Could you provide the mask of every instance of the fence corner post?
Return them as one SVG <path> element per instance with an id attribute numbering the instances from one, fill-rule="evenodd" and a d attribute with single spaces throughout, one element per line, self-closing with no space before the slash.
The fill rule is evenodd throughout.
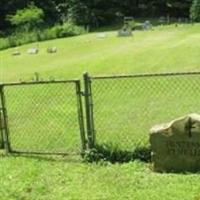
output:
<path id="1" fill-rule="evenodd" d="M 84 85 L 85 106 L 86 120 L 87 137 L 88 141 L 88 147 L 89 149 L 94 148 L 95 144 L 94 137 L 95 139 L 94 133 L 95 135 L 94 131 L 93 114 L 93 107 L 92 109 L 93 104 L 92 102 L 91 79 L 88 73 L 86 71 L 83 75 Z"/>

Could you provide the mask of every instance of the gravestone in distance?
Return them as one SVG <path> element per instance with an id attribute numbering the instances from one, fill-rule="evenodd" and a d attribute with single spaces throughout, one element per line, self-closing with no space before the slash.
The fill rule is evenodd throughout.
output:
<path id="1" fill-rule="evenodd" d="M 97 38 L 102 39 L 106 38 L 107 36 L 107 34 L 105 33 L 99 33 L 98 35 L 97 33 Z"/>
<path id="2" fill-rule="evenodd" d="M 17 50 L 12 53 L 13 56 L 18 56 L 22 54 Z"/>
<path id="3" fill-rule="evenodd" d="M 118 36 L 121 37 L 128 37 L 133 35 L 132 32 L 133 27 L 134 29 L 135 23 L 134 18 L 132 17 L 124 17 L 124 24 L 122 28 L 122 30 L 121 28 L 118 32 Z"/>
<path id="4" fill-rule="evenodd" d="M 120 30 L 118 32 L 118 36 L 121 37 L 127 37 L 132 36 L 132 30 L 130 26 L 126 25 L 124 25 L 124 27 Z"/>
<path id="5" fill-rule="evenodd" d="M 150 140 L 152 152 L 152 157 L 153 167 L 155 171 L 162 172 L 184 172 L 188 171 L 191 172 L 195 172 L 200 171 L 200 115 L 196 114 L 190 114 L 186 116 L 175 120 L 174 120 L 169 123 L 165 124 L 157 125 L 152 128 L 150 132 Z"/>
<path id="6" fill-rule="evenodd" d="M 57 47 L 53 46 L 55 47 L 48 47 L 47 49 L 47 53 L 57 53 Z"/>
<path id="7" fill-rule="evenodd" d="M 37 54 L 39 51 L 39 49 L 37 48 L 31 48 L 27 50 L 27 53 L 31 55 L 33 54 Z"/>
<path id="8" fill-rule="evenodd" d="M 153 27 L 150 21 L 146 20 L 148 21 L 145 21 L 142 25 L 143 30 L 152 30 L 152 26 Z"/>
<path id="9" fill-rule="evenodd" d="M 165 24 L 166 22 L 166 18 L 163 16 L 162 15 L 159 19 L 159 21 L 161 24 Z"/>

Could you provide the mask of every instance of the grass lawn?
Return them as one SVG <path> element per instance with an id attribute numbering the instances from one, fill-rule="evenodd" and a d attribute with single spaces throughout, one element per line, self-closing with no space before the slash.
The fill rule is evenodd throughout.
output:
<path id="1" fill-rule="evenodd" d="M 199 33 L 200 25 L 181 25 L 177 29 L 173 26 L 162 27 L 158 27 L 153 31 L 135 32 L 133 38 L 120 38 L 116 37 L 116 32 L 107 32 L 107 38 L 103 39 L 97 38 L 97 34 L 93 33 L 72 38 L 55 40 L 39 43 L 40 54 L 31 56 L 26 53 L 27 49 L 36 45 L 37 44 L 30 44 L 18 48 L 23 54 L 15 57 L 11 56 L 14 49 L 10 49 L 0 52 L 0 67 L 1 75 L 0 80 L 1 82 L 10 81 L 15 81 L 20 79 L 25 80 L 30 80 L 33 76 L 34 72 L 39 72 L 41 76 L 45 78 L 54 77 L 59 79 L 74 78 L 80 77 L 83 72 L 87 71 L 94 75 L 107 74 L 113 74 L 153 72 L 186 71 L 191 71 L 198 70 L 200 57 L 199 54 L 200 42 L 199 44 L 200 35 Z M 46 48 L 50 46 L 56 46 L 58 49 L 58 53 L 50 55 L 46 53 Z"/>
<path id="2" fill-rule="evenodd" d="M 14 49 L 10 49 L 0 52 L 0 82 L 5 82 L 23 80 L 31 80 L 36 71 L 44 80 L 53 77 L 57 79 L 80 78 L 83 72 L 87 71 L 94 75 L 102 75 L 157 72 L 199 71 L 200 55 L 200 24 L 181 25 L 177 28 L 173 25 L 162 27 L 156 27 L 153 31 L 135 32 L 133 38 L 116 38 L 116 32 L 107 32 L 107 37 L 103 39 L 98 38 L 96 33 L 71 38 L 55 40 L 39 43 L 40 51 L 38 55 L 27 55 L 26 50 L 36 44 L 30 44 L 17 48 L 23 54 L 15 57 L 11 55 Z M 200 200 L 200 174 L 161 174 L 152 172 L 148 164 L 137 161 L 124 164 L 112 164 L 106 163 L 92 164 L 84 163 L 79 156 L 71 157 L 41 157 L 5 156 L 1 155 L 0 160 L 0 200 L 28 200 L 32 199 L 45 200 L 85 199 L 98 200 L 108 199 L 165 200 Z M 141 132 L 147 131 L 150 125 L 176 116 L 199 110 L 193 110 L 200 105 L 195 99 L 199 99 L 198 77 L 191 79 L 184 79 L 179 82 L 181 90 L 172 87 L 176 80 L 170 79 L 164 80 L 160 86 L 157 80 L 138 81 L 131 83 L 129 87 L 135 87 L 136 91 L 140 92 L 142 87 L 143 92 L 136 96 L 129 88 L 119 93 L 113 89 L 118 86 L 122 88 L 129 82 L 125 80 L 120 83 L 104 83 L 101 89 L 101 95 L 94 96 L 97 128 L 102 133 L 110 128 L 109 134 L 115 135 L 116 131 L 123 132 L 129 130 L 137 130 L 132 125 L 132 118 L 136 123 L 143 121 L 139 126 L 141 131 L 134 137 L 143 138 L 146 142 L 149 138 L 141 136 Z M 8 103 L 12 105 L 9 112 L 12 117 L 11 121 L 17 119 L 18 127 L 12 131 L 19 132 L 23 129 L 32 134 L 36 129 L 34 121 L 28 121 L 29 117 L 36 119 L 39 115 L 42 120 L 42 125 L 52 129 L 55 124 L 49 124 L 48 120 L 57 118 L 56 124 L 61 123 L 60 129 L 55 129 L 56 132 L 62 130 L 62 122 L 66 109 L 69 116 L 75 116 L 75 112 L 71 105 L 62 101 L 66 94 L 61 95 L 63 87 L 58 90 L 53 89 L 50 98 L 46 92 L 44 100 L 40 90 L 34 89 L 34 94 L 25 88 L 16 91 L 23 95 L 18 95 L 13 91 Z M 33 102 L 41 101 L 45 108 L 37 107 L 37 112 L 33 112 L 32 104 L 26 102 L 22 96 L 26 94 Z M 46 53 L 46 48 L 55 45 L 58 49 L 58 53 L 50 55 Z M 76 135 L 71 141 L 67 136 L 65 140 L 72 144 L 78 144 Z M 51 105 L 51 96 L 62 95 Z M 123 136 L 118 135 L 114 139 L 115 143 L 122 140 Z M 51 116 L 45 117 L 45 109 L 51 110 Z M 70 121 L 69 134 L 73 132 L 73 121 Z M 133 103 L 138 115 L 133 112 L 129 112 Z M 98 92 L 98 80 L 94 86 L 94 91 Z M 115 117 L 116 110 L 121 114 L 121 118 Z M 191 81 L 195 81 L 195 88 L 190 86 Z M 144 120 L 147 112 L 148 118 L 152 121 Z M 125 124 L 124 129 L 120 129 L 121 123 Z M 163 88 L 168 95 L 162 95 Z M 151 111 L 146 112 L 146 104 Z M 34 136 L 29 145 L 34 143 Z M 107 138 L 100 134 L 102 140 Z M 157 88 L 151 88 L 152 83 Z M 112 91 L 108 96 L 106 91 Z M 133 145 L 130 141 L 126 145 Z M 184 87 L 189 87 L 185 92 Z M 125 94 L 127 98 L 121 98 Z M 186 94 L 188 99 L 184 100 Z M 61 110 L 62 116 L 58 114 Z M 142 110 L 143 115 L 139 115 Z"/>
<path id="3" fill-rule="evenodd" d="M 151 172 L 147 165 L 137 162 L 119 165 L 106 165 L 102 166 L 93 164 L 85 164 L 78 161 L 60 160 L 46 160 L 34 158 L 12 157 L 1 158 L 1 168 L 0 172 L 1 180 L 1 185 L 0 189 L 1 199 L 5 199 L 14 200 L 19 199 L 36 200 L 34 199 L 43 200 L 56 199 L 63 200 L 67 199 L 72 200 L 91 200 L 105 200 L 128 199 L 149 200 L 162 199 L 173 200 L 177 199 L 190 200 L 198 200 L 200 197 L 200 176 L 197 174 L 188 174 L 184 175 L 176 174 L 158 174 Z"/>

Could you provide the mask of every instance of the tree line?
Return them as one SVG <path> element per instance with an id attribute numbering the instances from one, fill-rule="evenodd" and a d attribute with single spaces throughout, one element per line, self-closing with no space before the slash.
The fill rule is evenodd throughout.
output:
<path id="1" fill-rule="evenodd" d="M 21 10 L 22 13 L 18 12 L 18 18 L 23 13 L 24 9 L 29 8 L 31 4 L 33 8 L 38 8 L 40 12 L 36 14 L 42 15 L 43 25 L 49 26 L 61 23 L 68 21 L 72 22 L 78 25 L 84 26 L 97 27 L 110 24 L 115 22 L 121 19 L 125 16 L 142 17 L 158 17 L 167 15 L 173 17 L 179 18 L 180 17 L 189 18 L 191 14 L 190 15 L 191 6 L 195 7 L 194 3 L 200 11 L 200 0 L 122 0 L 78 0 L 47 0 L 43 1 L 39 0 L 0 0 L 0 31 L 5 32 L 12 29 L 15 26 L 17 26 L 17 22 L 13 22 L 12 16 L 16 15 L 17 11 Z M 24 18 L 29 17 L 25 15 Z M 39 12 L 36 9 L 35 12 Z M 28 14 L 32 15 L 31 13 Z"/>

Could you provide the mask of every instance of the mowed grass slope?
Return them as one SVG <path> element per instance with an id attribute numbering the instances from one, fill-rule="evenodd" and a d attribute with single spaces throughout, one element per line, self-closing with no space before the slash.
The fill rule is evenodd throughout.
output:
<path id="1" fill-rule="evenodd" d="M 26 53 L 27 49 L 36 46 L 36 44 L 30 44 L 18 48 L 22 55 L 14 57 L 11 55 L 14 49 L 10 49 L 0 52 L 0 67 L 1 75 L 0 80 L 1 82 L 10 81 L 15 81 L 20 79 L 27 80 L 32 78 L 34 72 L 38 72 L 46 79 L 53 75 L 56 78 L 69 78 L 80 77 L 85 70 L 93 74 L 112 74 L 154 72 L 185 71 L 190 71 L 199 70 L 200 51 L 200 33 L 199 35 L 200 25 L 196 24 L 194 25 L 181 25 L 175 29 L 174 25 L 163 27 L 158 27 L 153 30 L 155 31 L 136 31 L 133 38 L 120 38 L 116 37 L 117 32 L 108 32 L 105 39 L 98 38 L 96 33 L 70 38 L 55 40 L 39 43 L 39 47 L 40 51 L 38 55 L 29 55 Z M 46 47 L 55 46 L 59 49 L 57 54 L 47 54 Z"/>
<path id="2" fill-rule="evenodd" d="M 31 80 L 34 72 L 38 72 L 43 78 L 47 79 L 51 76 L 60 79 L 80 77 L 83 71 L 88 71 L 93 75 L 130 73 L 184 71 L 199 71 L 200 57 L 200 25 L 182 25 L 177 28 L 173 26 L 157 27 L 154 31 L 136 32 L 133 38 L 116 38 L 116 32 L 108 32 L 105 39 L 98 38 L 96 33 L 70 38 L 39 43 L 40 51 L 38 55 L 27 55 L 26 50 L 34 45 L 33 43 L 19 48 L 23 55 L 16 57 L 11 56 L 13 49 L 0 52 L 0 82 L 16 81 L 20 79 L 25 80 Z M 0 156 L 0 200 L 29 200 L 33 199 L 44 200 L 77 200 L 81 199 L 96 200 L 134 199 L 139 200 L 200 200 L 200 174 L 161 174 L 152 172 L 148 164 L 137 161 L 125 164 L 117 164 L 113 165 L 108 163 L 90 164 L 82 162 L 80 157 L 53 158 L 45 157 L 18 157 L 12 156 L 6 157 Z M 155 123 L 183 114 L 189 111 L 193 112 L 195 107 L 199 106 L 198 101 L 194 101 L 195 97 L 199 100 L 199 94 L 195 95 L 199 90 L 199 77 L 182 79 L 177 83 L 175 79 L 140 80 L 130 81 L 125 80 L 117 83 L 113 81 L 100 86 L 96 82 L 93 89 L 97 91 L 94 97 L 96 108 L 96 119 L 97 127 L 102 133 L 106 130 L 114 136 L 117 130 L 121 133 L 128 130 L 137 130 L 137 122 L 143 122 L 138 125 L 144 134 L 148 133 L 148 129 L 152 122 L 150 118 Z M 58 112 L 60 108 L 64 108 L 61 113 L 75 114 L 74 111 L 69 113 L 64 111 L 69 109 L 69 104 L 64 104 L 60 97 L 54 102 L 58 104 L 51 104 L 53 96 L 49 97 L 49 93 L 44 93 L 48 99 L 44 102 L 39 90 L 34 87 L 35 95 L 27 90 L 16 90 L 21 94 L 18 98 L 16 93 L 11 91 L 15 95 L 10 97 L 9 103 L 13 109 L 9 110 L 13 121 L 18 120 L 17 133 L 22 131 L 24 124 L 30 124 L 24 130 L 34 137 L 30 142 L 30 146 L 36 141 L 33 133 L 38 128 L 33 124 L 37 118 L 44 116 L 41 121 L 45 125 L 49 118 L 48 127 L 54 127 L 55 112 L 60 124 L 64 119 Z M 38 107 L 38 112 L 32 111 L 32 104 L 25 99 L 22 94 L 28 96 L 34 102 L 41 101 L 47 109 L 51 109 L 51 116 L 46 119 L 45 110 Z M 57 46 L 59 53 L 50 55 L 46 53 L 47 46 Z M 180 91 L 174 87 L 170 93 L 170 88 L 173 84 L 181 84 Z M 114 137 L 114 142 L 121 142 L 124 136 L 120 134 L 119 137 Z M 106 135 L 100 134 L 97 139 L 108 141 Z M 193 82 L 195 88 L 189 86 L 185 93 L 182 86 L 186 87 Z M 51 94 L 60 94 L 56 90 L 52 90 Z M 54 147 L 58 148 L 53 142 L 48 148 Z M 162 94 L 163 89 L 168 92 L 166 96 Z M 119 85 L 121 92 L 114 90 Z M 21 142 L 20 146 L 25 147 L 25 143 Z M 27 120 L 30 114 L 31 123 Z M 74 144 L 78 144 L 75 136 Z M 125 148 L 124 140 L 121 147 Z M 127 143 L 129 148 L 133 143 Z M 134 91 L 140 92 L 135 96 Z M 133 134 L 130 139 L 134 141 Z M 136 135 L 141 137 L 141 132 Z M 16 103 L 22 103 L 19 107 Z M 75 133 L 70 129 L 69 133 Z M 121 94 L 126 95 L 123 99 Z M 97 92 L 101 89 L 101 94 Z M 70 146 L 74 143 L 70 141 Z M 13 138 L 17 137 L 16 133 Z M 45 137 L 49 137 L 48 133 Z"/>

